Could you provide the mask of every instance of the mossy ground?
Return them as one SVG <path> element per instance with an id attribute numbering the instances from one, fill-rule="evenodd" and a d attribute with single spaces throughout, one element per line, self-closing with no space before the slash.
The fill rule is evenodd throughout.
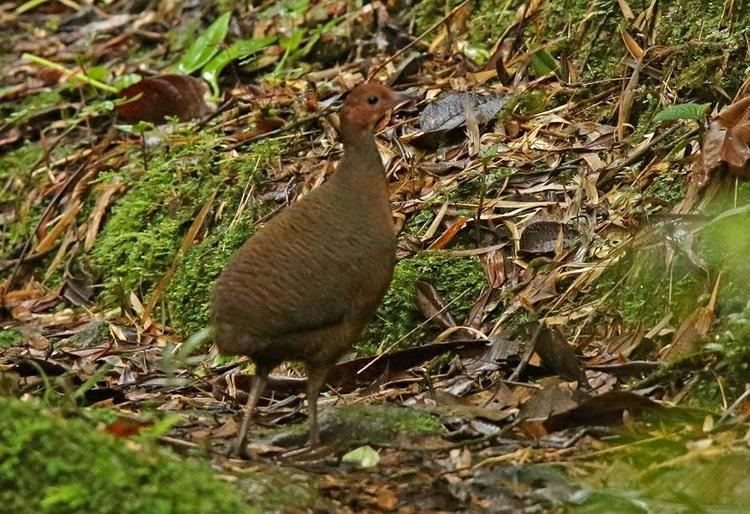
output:
<path id="1" fill-rule="evenodd" d="M 132 150 L 130 165 L 123 170 L 102 174 L 101 181 L 123 180 L 128 191 L 117 201 L 103 230 L 97 239 L 92 255 L 93 265 L 104 278 L 103 301 L 111 305 L 127 305 L 128 294 L 133 291 L 141 298 L 147 299 L 156 284 L 177 258 L 177 269 L 164 295 L 166 310 L 162 315 L 179 333 L 186 335 L 206 325 L 212 283 L 231 255 L 254 232 L 254 223 L 264 208 L 250 200 L 239 212 L 243 189 L 262 182 L 271 161 L 277 157 L 280 148 L 273 140 L 257 143 L 249 153 L 235 157 L 225 157 L 213 150 L 216 140 L 213 135 L 187 135 L 171 146 L 150 151 L 145 160 L 140 150 Z M 211 212 L 198 236 L 183 255 L 177 254 L 181 241 L 203 206 L 214 192 L 215 197 Z"/>
<path id="2" fill-rule="evenodd" d="M 43 407 L 38 401 L 28 402 L 0 398 L 0 511 L 17 513 L 133 513 L 248 513 L 257 511 L 248 507 L 239 489 L 219 479 L 207 465 L 178 459 L 170 452 L 147 441 L 126 441 L 97 430 L 80 419 L 66 419 L 57 412 Z"/>
<path id="3" fill-rule="evenodd" d="M 9 203 L 14 205 L 15 219 L 11 220 L 4 220 L 0 217 L 0 254 L 7 255 L 18 245 L 22 242 L 31 230 L 36 218 L 41 214 L 39 207 L 31 205 L 26 201 L 21 193 L 31 186 L 31 167 L 41 158 L 43 151 L 40 145 L 34 144 L 26 144 L 0 157 L 0 183 L 8 185 L 0 190 L 0 203 Z"/>
<path id="4" fill-rule="evenodd" d="M 594 296 L 607 297 L 604 309 L 614 312 L 630 326 L 654 326 L 661 320 L 671 314 L 676 325 L 687 319 L 696 308 L 707 306 L 715 286 L 719 284 L 714 312 L 718 321 L 701 345 L 700 352 L 718 352 L 723 358 L 696 388 L 692 400 L 704 405 L 715 405 L 725 394 L 731 397 L 741 394 L 750 377 L 750 290 L 747 286 L 747 278 L 750 274 L 750 266 L 746 257 L 750 251 L 750 234 L 747 230 L 750 220 L 750 214 L 740 207 L 735 214 L 716 221 L 707 222 L 709 218 L 697 224 L 686 221 L 664 224 L 649 237 L 645 247 L 626 252 L 616 265 L 606 272 L 595 288 Z M 750 186 L 741 183 L 735 190 L 727 180 L 724 194 L 716 196 L 705 208 L 706 215 L 714 216 L 733 208 L 735 204 L 745 207 L 750 201 Z M 719 385 L 713 373 L 719 373 L 722 378 Z"/>
<path id="5" fill-rule="evenodd" d="M 0 329 L 0 350 L 11 347 L 19 342 L 23 339 L 23 335 L 18 331 L 14 329 Z"/>
<path id="6" fill-rule="evenodd" d="M 403 438 L 438 435 L 444 432 L 443 426 L 439 418 L 427 412 L 416 409 L 387 404 L 378 405 L 340 405 L 323 409 L 320 416 L 321 438 L 324 442 L 330 442 L 340 448 L 348 448 L 363 444 L 382 445 L 393 445 Z M 268 438 L 276 444 L 295 443 L 304 444 L 308 435 L 309 425 L 305 422 L 269 432 Z"/>
<path id="7" fill-rule="evenodd" d="M 437 252 L 426 251 L 412 258 L 401 260 L 396 266 L 392 283 L 377 313 L 376 320 L 369 325 L 355 349 L 360 355 L 371 355 L 398 342 L 396 349 L 405 348 L 428 343 L 442 331 L 434 322 L 427 322 L 423 314 L 418 310 L 416 302 L 416 284 L 419 279 L 431 283 L 447 302 L 455 302 L 447 309 L 459 323 L 468 313 L 472 304 L 479 295 L 487 282 L 480 262 L 473 258 L 448 258 Z"/>
<path id="8" fill-rule="evenodd" d="M 167 144 L 149 149 L 145 157 L 134 140 L 126 167 L 102 172 L 98 181 L 122 180 L 126 188 L 108 214 L 89 259 L 105 284 L 98 302 L 105 307 L 130 305 L 130 291 L 145 301 L 168 268 L 176 262 L 176 271 L 158 307 L 157 315 L 184 336 L 206 325 L 212 283 L 236 248 L 254 232 L 257 221 L 271 209 L 260 200 L 241 203 L 246 185 L 261 185 L 283 149 L 275 140 L 253 144 L 237 156 L 225 156 L 214 148 L 221 134 L 186 130 L 166 137 Z M 73 511 L 106 512 L 115 507 L 122 512 L 244 512 L 237 490 L 212 478 L 208 467 L 182 463 L 145 441 L 123 442 L 92 429 L 88 422 L 61 419 L 38 405 L 0 400 L 0 498 L 16 512 L 69 512 Z M 719 320 L 704 348 L 725 357 L 710 371 L 722 377 L 721 385 L 713 373 L 694 388 L 698 403 L 716 406 L 719 396 L 736 397 L 750 379 L 750 294 L 747 289 L 748 215 L 742 215 L 714 224 L 696 234 L 693 249 L 706 260 L 701 270 L 679 247 L 668 265 L 666 243 L 657 243 L 640 253 L 626 255 L 594 290 L 598 297 L 616 287 L 605 306 L 631 325 L 651 326 L 671 312 L 675 324 L 705 302 L 721 272 L 721 284 L 716 310 Z M 643 47 L 670 49 L 662 54 L 649 50 L 647 62 L 659 73 L 643 73 L 635 95 L 630 121 L 634 128 L 627 143 L 634 144 L 654 128 L 651 121 L 665 101 L 704 100 L 716 103 L 718 90 L 732 95 L 750 73 L 747 63 L 747 3 L 733 2 L 733 19 L 724 16 L 728 2 L 696 0 L 665 0 L 658 3 L 660 19 L 651 45 L 643 37 L 648 27 L 626 27 Z M 522 53 L 543 50 L 561 66 L 561 79 L 584 82 L 629 77 L 633 70 L 619 32 L 625 26 L 617 3 L 586 0 L 562 0 L 543 3 L 542 12 L 527 24 L 519 39 Z M 401 261 L 380 311 L 355 350 L 369 355 L 400 340 L 400 347 L 425 344 L 442 330 L 435 323 L 426 323 L 415 304 L 415 281 L 428 280 L 450 303 L 450 312 L 460 323 L 486 282 L 480 262 L 470 258 L 452 259 L 428 252 Z M 43 154 L 41 145 L 26 143 L 0 158 L 0 183 L 12 185 L 0 191 L 0 201 L 18 205 L 9 230 L 0 231 L 0 252 L 5 256 L 26 238 L 41 207 L 25 203 L 30 167 Z M 480 62 L 513 20 L 522 0 L 472 1 L 466 50 Z M 392 413 L 371 405 L 348 414 L 349 407 L 338 409 L 355 435 L 363 426 L 374 427 L 373 441 L 403 432 L 434 433 L 436 419 L 415 418 L 416 428 L 402 426 L 404 412 Z M 644 219 L 682 198 L 685 183 L 674 167 L 658 174 L 646 190 L 627 193 L 657 200 L 633 202 Z M 0 108 L 4 122 L 41 124 L 42 112 L 66 98 L 65 92 L 54 89 L 30 97 L 12 110 Z M 268 482 L 271 489 L 294 482 L 298 507 L 315 495 L 315 485 L 296 475 L 272 476 L 264 469 L 241 478 L 253 484 Z M 559 98 L 536 91 L 520 94 L 512 114 L 523 119 L 554 106 Z M 418 34 L 450 10 L 457 2 L 418 2 L 413 10 Z M 213 192 L 217 197 L 200 231 L 183 256 L 178 254 L 179 244 L 199 211 Z M 650 474 L 655 490 L 664 483 L 707 482 L 732 464 L 726 461 L 706 475 Z M 184 47 L 203 24 L 198 16 L 166 37 L 175 48 Z M 613 124 L 618 113 L 611 103 L 601 102 L 579 118 Z M 578 99 L 612 86 L 610 82 L 578 88 L 571 98 Z M 406 232 L 429 221 L 431 213 L 427 209 L 408 220 Z M 733 206 L 735 199 L 722 198 L 705 213 L 716 214 Z M 18 342 L 19 332 L 0 332 L 0 349 Z M 129 60 L 152 62 L 152 48 L 138 48 Z M 470 181 L 452 195 L 476 196 L 478 181 Z M 584 66 L 580 77 L 565 77 L 565 61 Z M 273 510 L 276 499 L 261 492 L 256 495 L 263 510 Z M 71 153 L 78 143 L 62 143 L 50 158 Z M 747 186 L 739 185 L 737 205 L 750 202 Z M 633 10 L 643 11 L 652 0 L 631 0 Z M 635 485 L 616 478 L 610 483 L 626 489 Z M 707 497 L 709 502 L 721 502 L 719 483 L 716 495 Z M 513 325 L 531 315 L 522 313 L 508 323 Z M 733 468 L 741 478 L 746 459 Z M 90 200 L 79 215 L 82 220 L 92 206 Z M 638 162 L 623 173 L 638 174 Z M 654 452 L 663 460 L 679 455 Z M 191 504 L 180 511 L 189 491 Z M 46 28 L 57 29 L 52 19 Z M 626 465 L 641 457 L 630 456 Z"/>
<path id="9" fill-rule="evenodd" d="M 342 441 L 377 444 L 393 444 L 400 437 L 434 435 L 439 434 L 443 431 L 443 427 L 439 419 L 428 413 L 409 408 L 382 404 L 384 405 L 353 406 L 341 406 L 326 412 L 326 419 L 322 425 L 332 425 L 338 438 L 340 433 Z"/>
<path id="10" fill-rule="evenodd" d="M 206 326 L 211 285 L 233 252 L 252 233 L 263 206 L 249 204 L 239 219 L 233 219 L 245 183 L 260 180 L 278 146 L 271 143 L 253 145 L 245 155 L 224 161 L 212 150 L 216 137 L 204 132 L 200 135 L 183 134 L 180 141 L 152 150 L 146 170 L 142 166 L 138 148 L 131 151 L 131 162 L 127 169 L 103 175 L 102 181 L 121 175 L 128 187 L 127 194 L 118 199 L 94 248 L 93 261 L 104 279 L 104 298 L 107 303 L 127 305 L 130 291 L 146 299 L 169 265 L 179 257 L 176 273 L 163 297 L 161 317 L 184 336 Z M 449 310 L 458 320 L 465 314 L 484 280 L 478 261 L 467 259 L 439 261 L 438 257 L 417 257 L 399 263 L 390 289 L 374 323 L 368 329 L 355 350 L 368 355 L 403 338 L 424 320 L 414 305 L 416 279 L 432 281 L 449 302 L 469 287 L 470 291 Z M 609 7 L 585 0 L 568 0 L 545 3 L 539 23 L 526 25 L 524 38 L 533 50 L 535 40 L 557 32 L 566 36 L 544 50 L 559 62 L 568 58 L 575 60 L 588 59 L 583 78 L 595 79 L 614 75 L 616 69 L 626 72 L 622 59 L 625 51 L 618 33 L 618 16 L 612 16 Z M 656 41 L 678 49 L 661 66 L 679 74 L 681 87 L 687 92 L 708 84 L 690 79 L 693 65 L 714 66 L 695 57 L 694 41 L 701 40 L 700 51 L 721 43 L 732 56 L 737 50 L 742 31 L 724 31 L 721 2 L 680 3 L 670 1 L 661 6 Z M 471 3 L 469 44 L 488 51 L 512 21 L 520 2 L 509 0 Z M 222 207 L 220 218 L 210 217 L 196 241 L 183 256 L 176 255 L 180 240 L 203 203 L 214 190 Z M 644 84 L 636 95 L 633 118 L 637 120 L 633 137 L 639 139 L 651 126 L 651 118 L 659 110 L 660 96 L 651 94 Z M 656 177 L 645 194 L 667 204 L 678 200 L 684 192 L 682 180 L 667 172 Z M 432 24 L 453 6 L 442 2 L 421 2 L 410 11 L 419 32 Z M 513 113 L 526 117 L 550 107 L 554 100 L 537 91 L 519 96 Z M 403 347 L 428 341 L 440 331 L 429 323 L 403 340 Z M 623 300 L 629 319 L 641 318 L 643 312 L 655 315 L 638 296 Z M 658 271 L 646 290 L 662 293 L 665 275 Z M 677 298 L 680 287 L 693 288 L 689 278 L 684 285 L 671 274 L 673 296 Z M 727 78 L 710 74 L 712 83 Z M 603 110 L 599 115 L 611 118 L 612 110 Z M 730 73 L 741 75 L 745 71 L 733 69 Z M 663 297 L 652 299 L 663 306 Z M 634 9 L 647 7 L 636 2 Z M 705 69 L 695 77 L 705 77 Z M 691 57 L 690 63 L 679 60 Z"/>

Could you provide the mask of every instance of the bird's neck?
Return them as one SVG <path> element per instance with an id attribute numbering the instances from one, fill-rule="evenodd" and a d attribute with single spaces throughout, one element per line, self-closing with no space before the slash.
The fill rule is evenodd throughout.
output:
<path id="1" fill-rule="evenodd" d="M 384 167 L 371 130 L 352 130 L 351 127 L 342 126 L 342 138 L 344 146 L 344 154 L 337 173 L 348 181 L 360 184 L 364 187 L 372 187 L 372 184 L 385 184 Z"/>
<path id="2" fill-rule="evenodd" d="M 360 216 L 366 213 L 368 218 L 373 218 L 373 212 L 377 212 L 390 219 L 390 212 L 389 193 L 384 169 L 381 158 L 371 131 L 357 133 L 352 131 L 348 131 L 342 126 L 341 134 L 344 145 L 344 153 L 342 159 L 333 175 L 329 180 L 330 188 L 335 191 L 341 205 L 345 204 L 347 209 L 354 215 Z"/>

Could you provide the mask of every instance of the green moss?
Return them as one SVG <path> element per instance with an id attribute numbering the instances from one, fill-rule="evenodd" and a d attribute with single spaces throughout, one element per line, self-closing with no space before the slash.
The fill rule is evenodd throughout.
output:
<path id="1" fill-rule="evenodd" d="M 242 487 L 248 498 L 253 498 L 253 504 L 263 512 L 302 512 L 319 501 L 319 489 L 317 479 L 309 474 L 293 468 L 270 463 L 260 462 L 246 474 L 242 476 Z M 319 512 L 324 512 L 328 510 L 321 504 Z"/>
<path id="2" fill-rule="evenodd" d="M 16 400 L 0 399 L 0 503 L 4 512 L 27 513 L 56 513 L 95 512 L 99 514 L 114 513 L 198 513 L 253 512 L 243 501 L 239 491 L 227 483 L 217 479 L 207 466 L 179 460 L 170 452 L 144 442 L 127 445 L 122 441 L 96 430 L 81 420 L 62 418 L 35 402 L 26 403 Z"/>
<path id="3" fill-rule="evenodd" d="M 42 154 L 42 148 L 39 144 L 26 143 L 14 151 L 8 153 L 0 158 L 0 183 L 8 185 L 0 189 L 0 204 L 7 203 L 14 205 L 15 219 L 5 221 L 0 215 L 0 254 L 8 255 L 13 247 L 21 242 L 29 233 L 36 217 L 41 214 L 41 208 L 30 205 L 26 201 L 27 191 L 31 186 L 30 181 L 31 167 L 38 161 Z"/>
<path id="4" fill-rule="evenodd" d="M 607 72 L 620 62 L 623 48 L 621 42 L 613 47 L 611 38 L 606 34 L 592 41 L 593 28 L 600 19 L 612 10 L 605 1 L 600 5 L 592 4 L 591 0 L 560 0 L 553 2 L 547 2 L 542 5 L 542 13 L 536 17 L 537 23 L 526 23 L 521 39 L 529 50 L 537 50 L 554 36 L 563 35 L 553 46 L 545 45 L 545 50 L 559 62 L 562 56 L 574 56 L 581 59 L 585 55 L 589 44 L 595 44 L 588 65 L 596 71 L 591 75 L 610 76 Z M 470 8 L 464 52 L 471 57 L 475 54 L 485 56 L 513 22 L 523 2 L 516 0 L 474 0 L 469 3 Z M 415 33 L 420 34 L 449 12 L 458 2 L 444 1 L 418 2 L 405 17 L 415 21 Z M 616 26 L 617 18 L 610 16 L 606 29 L 613 32 Z M 581 26 L 585 19 L 588 23 L 585 27 Z"/>
<path id="5" fill-rule="evenodd" d="M 0 181 L 15 180 L 25 182 L 30 174 L 32 165 L 37 162 L 42 155 L 42 149 L 40 145 L 31 143 L 27 143 L 15 150 L 7 153 L 0 158 Z M 0 193 L 0 201 L 5 201 L 12 197 L 8 192 L 3 189 Z"/>
<path id="6" fill-rule="evenodd" d="M 607 296 L 607 307 L 617 312 L 623 320 L 632 325 L 652 326 L 671 312 L 677 320 L 686 318 L 696 307 L 695 301 L 709 287 L 705 280 L 705 276 L 683 257 L 675 259 L 671 271 L 667 264 L 667 247 L 656 242 L 652 246 L 627 252 L 618 263 L 605 273 L 594 288 L 593 296 L 601 298 Z"/>
<path id="7" fill-rule="evenodd" d="M 20 332 L 14 329 L 0 329 L 0 349 L 8 348 L 18 343 L 22 340 L 23 336 Z"/>
<path id="8" fill-rule="evenodd" d="M 437 435 L 445 431 L 439 418 L 423 410 L 387 404 L 379 405 L 346 405 L 323 409 L 320 416 L 321 440 L 334 442 L 339 447 L 351 447 L 363 444 L 392 444 L 402 437 Z M 301 444 L 307 439 L 309 427 L 308 423 L 300 423 L 279 429 L 266 432 L 272 444 Z"/>
<path id="9" fill-rule="evenodd" d="M 356 406 L 352 405 L 339 407 L 324 413 L 325 417 L 320 421 L 326 430 L 337 434 L 337 440 L 350 441 L 350 444 L 380 444 L 393 443 L 399 436 L 439 435 L 443 430 L 442 424 L 438 418 L 426 412 L 413 409 L 384 404 L 378 405 Z"/>
<path id="10" fill-rule="evenodd" d="M 133 290 L 142 298 L 147 298 L 155 285 L 175 259 L 182 239 L 200 210 L 213 192 L 217 192 L 214 208 L 219 204 L 224 217 L 231 217 L 237 209 L 245 186 L 259 181 L 269 162 L 278 157 L 279 145 L 272 141 L 264 141 L 254 145 L 248 154 L 237 157 L 226 157 L 213 151 L 216 135 L 188 136 L 183 144 L 150 156 L 147 169 L 143 170 L 142 157 L 134 150 L 129 168 L 122 174 L 111 172 L 104 174 L 102 180 L 123 180 L 128 186 L 128 192 L 117 201 L 92 251 L 93 263 L 104 277 L 103 301 L 109 304 L 125 303 L 128 293 Z M 251 205 L 234 225 L 229 218 L 220 219 L 217 229 L 211 229 L 212 217 L 208 217 L 203 228 L 209 235 L 192 246 L 181 259 L 167 293 L 168 311 L 180 329 L 191 330 L 198 328 L 205 322 L 211 283 L 232 252 L 251 232 L 250 226 L 256 209 Z"/>
<path id="11" fill-rule="evenodd" d="M 253 211 L 245 211 L 240 219 L 233 224 L 231 218 L 227 217 L 200 243 L 191 248 L 181 263 L 168 289 L 166 297 L 173 328 L 183 334 L 192 333 L 207 325 L 209 316 L 211 289 L 214 282 L 236 250 L 254 233 L 255 228 L 252 223 Z"/>
<path id="12" fill-rule="evenodd" d="M 750 236 L 747 231 L 750 214 L 740 209 L 708 223 L 701 224 L 684 222 L 672 227 L 662 221 L 654 236 L 636 250 L 628 253 L 599 280 L 593 295 L 600 297 L 608 295 L 605 308 L 614 311 L 630 326 L 654 327 L 665 316 L 672 314 L 672 326 L 677 327 L 699 307 L 706 305 L 718 281 L 719 287 L 714 312 L 718 319 L 698 351 L 709 351 L 722 356 L 710 373 L 702 373 L 703 379 L 690 392 L 692 403 L 714 407 L 725 397 L 737 397 L 750 379 L 750 293 L 747 287 L 747 278 L 750 274 Z M 737 190 L 728 187 L 723 198 L 720 194 L 705 208 L 705 212 L 715 215 L 726 212 L 734 205 L 735 193 L 741 206 L 750 203 L 750 184 L 740 184 Z M 717 384 L 716 375 L 722 376 L 721 387 Z"/>
<path id="13" fill-rule="evenodd" d="M 514 101 L 511 102 L 513 112 L 522 117 L 530 117 L 543 111 L 548 108 L 549 102 L 548 96 L 544 91 L 536 90 L 527 90 L 513 97 Z"/>
<path id="14" fill-rule="evenodd" d="M 748 75 L 748 67 L 726 64 L 743 62 L 750 10 L 748 4 L 738 4 L 733 7 L 734 20 L 725 18 L 725 3 L 719 0 L 666 0 L 658 4 L 655 35 L 656 45 L 671 49 L 658 62 L 658 67 L 674 79 L 669 82 L 680 91 L 691 90 L 710 96 L 712 87 L 719 85 L 728 91 L 734 91 Z M 585 65 L 580 80 L 598 80 L 613 77 L 623 65 L 623 56 L 628 55 L 619 32 L 621 28 L 629 30 L 619 9 L 613 10 L 609 2 L 585 0 L 560 0 L 544 3 L 535 23 L 526 23 L 521 39 L 528 50 L 533 51 L 542 47 L 559 63 L 568 62 L 575 67 Z M 465 38 L 469 49 L 475 49 L 482 55 L 492 47 L 513 21 L 522 2 L 518 0 L 473 0 L 469 5 L 470 11 Z M 444 0 L 435 2 L 418 2 L 405 18 L 414 20 L 416 33 L 422 33 L 459 3 Z M 635 14 L 643 13 L 651 4 L 651 0 L 633 0 L 629 4 Z M 561 38 L 549 44 L 554 37 Z M 732 30 L 727 30 L 731 22 Z"/>
<path id="15" fill-rule="evenodd" d="M 31 116 L 47 109 L 53 108 L 61 102 L 60 89 L 54 89 L 52 90 L 45 90 L 35 94 L 24 97 L 20 103 L 16 104 L 9 103 L 1 104 L 0 111 L 0 124 L 15 124 L 20 123 L 26 120 Z"/>
<path id="16" fill-rule="evenodd" d="M 201 207 L 218 183 L 213 172 L 212 139 L 203 138 L 151 157 L 147 170 L 143 170 L 140 156 L 133 152 L 130 165 L 120 177 L 128 186 L 128 192 L 116 202 L 109 218 L 97 240 L 92 254 L 95 265 L 104 276 L 104 300 L 109 303 L 123 298 L 133 290 L 143 299 L 171 262 L 182 236 Z M 113 179 L 112 174 L 103 176 L 103 180 Z"/>
<path id="17" fill-rule="evenodd" d="M 717 0 L 669 0 L 660 7 L 661 16 L 656 37 L 657 43 L 674 49 L 665 64 L 673 69 L 674 79 L 670 82 L 675 89 L 685 94 L 692 92 L 691 96 L 714 98 L 716 94 L 711 90 L 715 86 L 720 86 L 727 91 L 735 91 L 747 75 L 747 67 L 727 65 L 727 63 L 742 62 L 745 56 L 745 39 L 747 35 L 750 18 L 750 9 L 747 4 L 737 5 L 733 11 L 735 18 L 732 31 L 727 29 L 729 22 L 724 16 L 725 4 Z"/>
<path id="18" fill-rule="evenodd" d="M 480 262 L 473 258 L 448 258 L 437 252 L 423 252 L 415 257 L 402 260 L 396 266 L 392 283 L 378 311 L 377 318 L 366 330 L 361 341 L 354 347 L 358 353 L 364 355 L 372 355 L 396 342 L 401 340 L 397 348 L 405 348 L 429 343 L 439 332 L 434 323 L 427 323 L 420 328 L 416 328 L 426 320 L 417 308 L 415 284 L 419 279 L 429 281 L 442 295 L 446 302 L 456 301 L 447 309 L 459 323 L 465 317 L 487 282 Z"/>
<path id="19" fill-rule="evenodd" d="M 678 176 L 673 172 L 665 172 L 663 173 L 657 173 L 650 185 L 646 189 L 643 194 L 647 198 L 652 198 L 657 200 L 661 203 L 663 208 L 666 209 L 683 199 L 685 192 L 685 184 L 682 176 Z"/>

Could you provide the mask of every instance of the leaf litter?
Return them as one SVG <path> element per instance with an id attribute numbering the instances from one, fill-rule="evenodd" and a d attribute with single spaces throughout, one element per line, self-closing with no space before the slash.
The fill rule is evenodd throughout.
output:
<path id="1" fill-rule="evenodd" d="M 435 24 L 417 33 L 408 13 L 377 2 L 358 7 L 342 2 L 304 2 L 254 8 L 240 16 L 169 4 L 138 14 L 124 14 L 127 1 L 96 9 L 65 3 L 0 12 L 15 47 L 5 62 L 0 148 L 15 152 L 23 145 L 38 144 L 41 150 L 31 162 L 1 170 L 0 223 L 16 236 L 2 240 L 2 327 L 20 335 L 0 346 L 3 387 L 22 394 L 70 394 L 81 404 L 115 409 L 124 416 L 103 429 L 125 439 L 153 421 L 137 417 L 150 408 L 182 416 L 162 442 L 183 454 L 199 452 L 229 475 L 251 465 L 222 456 L 236 431 L 238 406 L 249 383 L 244 361 L 218 360 L 204 340 L 189 344 L 173 326 L 163 296 L 190 248 L 206 240 L 224 217 L 234 216 L 216 188 L 198 203 L 152 287 L 127 290 L 115 305 L 99 296 L 101 278 L 88 267 L 89 255 L 131 181 L 100 181 L 101 173 L 131 164 L 126 173 L 147 173 L 151 155 L 185 145 L 201 131 L 214 133 L 216 159 L 240 155 L 265 139 L 285 142 L 268 179 L 246 187 L 243 206 L 271 204 L 267 217 L 322 181 L 340 155 L 334 111 L 344 93 L 376 71 L 376 77 L 421 98 L 416 110 L 394 114 L 377 139 L 387 165 L 395 217 L 401 226 L 399 258 L 408 259 L 427 250 L 482 262 L 487 280 L 466 314 L 426 280 L 415 283 L 418 313 L 439 336 L 414 348 L 388 347 L 379 356 L 354 356 L 333 370 L 324 407 L 336 427 L 336 402 L 373 410 L 375 404 L 400 404 L 399 412 L 426 412 L 443 427 L 435 432 L 402 430 L 391 442 L 361 440 L 341 431 L 310 455 L 285 456 L 290 449 L 253 437 L 259 459 L 278 459 L 318 477 L 323 508 L 411 512 L 418 503 L 428 510 L 561 508 L 585 501 L 628 502 L 626 491 L 639 489 L 647 500 L 679 506 L 686 464 L 706 457 L 710 448 L 717 461 L 740 468 L 747 458 L 743 404 L 698 414 L 683 403 L 704 373 L 721 374 L 722 352 L 705 343 L 722 319 L 719 292 L 733 283 L 700 242 L 732 216 L 715 211 L 708 202 L 731 189 L 721 170 L 747 175 L 747 96 L 718 111 L 700 132 L 706 97 L 677 97 L 678 84 L 662 73 L 674 57 L 651 44 L 666 22 L 648 9 L 636 14 L 625 0 L 617 3 L 629 29 L 619 28 L 624 47 L 610 50 L 622 63 L 613 76 L 583 81 L 596 39 L 581 45 L 593 19 L 607 27 L 611 15 L 592 11 L 569 30 L 578 45 L 570 56 L 532 29 L 549 4 L 535 1 L 519 6 L 483 66 L 464 54 L 476 5 L 460 3 Z M 304 381 L 292 365 L 271 379 L 257 423 L 282 432 L 304 418 L 301 402 Z M 643 312 L 634 320 L 607 302 L 634 288 L 657 287 L 634 280 L 658 261 L 666 262 L 668 290 L 657 320 Z M 702 291 L 683 307 L 672 303 L 675 275 L 710 275 Z M 620 475 L 621 494 L 576 479 L 607 463 Z M 188 123 L 146 128 L 157 136 L 151 149 L 147 132 L 116 132 L 114 109 L 128 122 L 164 123 L 169 115 Z M 646 121 L 639 108 L 645 88 L 661 91 L 661 108 Z M 203 27 L 190 41 L 181 36 L 183 8 Z M 673 480 L 675 494 L 643 487 L 643 477 Z M 607 457 L 620 452 L 645 462 L 625 471 Z M 199 71 L 220 103 L 215 111 L 208 110 Z M 650 229 L 660 216 L 670 217 L 671 235 Z M 672 197 L 668 181 L 688 183 L 683 198 Z M 60 22 L 58 29 L 27 30 L 52 18 Z M 672 436 L 680 449 L 648 445 Z M 728 103 L 725 94 L 709 97 L 715 110 Z M 412 237 L 410 223 L 419 216 L 424 229 Z M 136 100 L 115 105 L 113 91 Z M 364 470 L 340 467 L 348 459 Z M 662 461 L 645 459 L 647 447 Z M 729 493 L 725 501 L 747 506 Z M 702 492 L 695 501 L 716 501 Z M 713 419 L 730 425 L 719 432 Z M 369 31 L 374 38 L 351 38 Z M 631 266 L 620 276 L 611 270 Z"/>

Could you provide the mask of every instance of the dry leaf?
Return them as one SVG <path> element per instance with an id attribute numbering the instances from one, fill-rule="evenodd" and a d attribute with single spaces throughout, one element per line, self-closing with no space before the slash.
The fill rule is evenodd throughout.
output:
<path id="1" fill-rule="evenodd" d="M 626 30 L 621 29 L 621 35 L 624 43 L 628 51 L 634 59 L 639 60 L 643 57 L 644 51 Z"/>
<path id="2" fill-rule="evenodd" d="M 35 249 L 35 252 L 42 253 L 51 250 L 54 246 L 56 240 L 70 224 L 74 221 L 75 217 L 82 205 L 80 201 L 76 200 L 63 214 L 58 222 L 45 236 L 38 244 Z"/>
<path id="3" fill-rule="evenodd" d="M 154 123 L 161 123 L 169 116 L 174 116 L 184 121 L 205 115 L 209 110 L 204 98 L 206 87 L 200 79 L 181 75 L 163 75 L 142 80 L 120 91 L 120 97 L 125 98 L 133 98 L 134 100 L 116 107 L 119 114 L 128 124 L 143 121 Z"/>
<path id="4" fill-rule="evenodd" d="M 705 175 L 709 174 L 723 163 L 727 164 L 729 169 L 733 174 L 745 177 L 750 177 L 750 170 L 747 165 L 750 155 L 750 95 L 725 108 L 713 119 L 703 140 L 701 157 L 696 170 Z"/>
<path id="5" fill-rule="evenodd" d="M 429 282 L 420 279 L 416 284 L 416 293 L 417 305 L 420 310 L 426 319 L 432 320 L 447 328 L 456 326 L 456 323 L 447 308 L 447 304 L 442 296 Z"/>

